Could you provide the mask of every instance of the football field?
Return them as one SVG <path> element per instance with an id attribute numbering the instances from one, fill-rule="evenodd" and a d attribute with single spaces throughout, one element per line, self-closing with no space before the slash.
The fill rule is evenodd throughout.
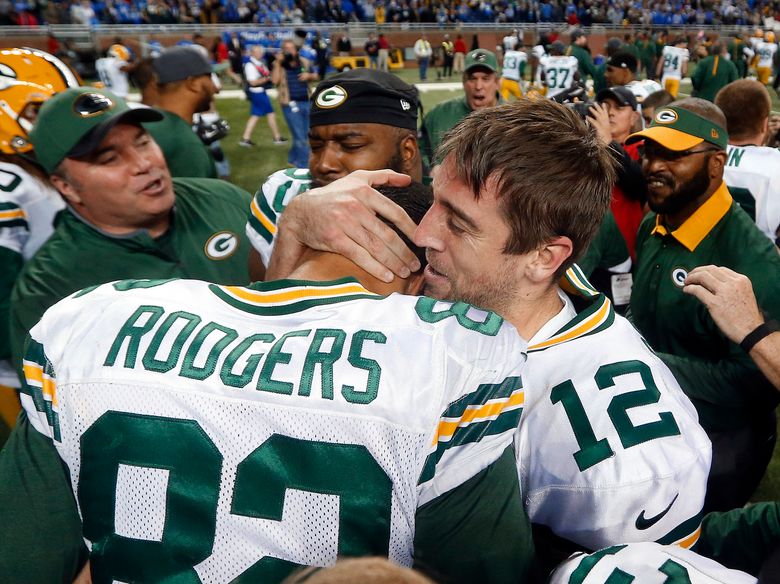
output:
<path id="1" fill-rule="evenodd" d="M 238 145 L 248 115 L 249 103 L 240 98 L 220 98 L 217 103 L 220 114 L 231 123 L 231 132 L 221 143 L 231 165 L 231 181 L 253 194 L 265 178 L 274 171 L 287 167 L 287 144 L 277 146 L 272 144 L 272 137 L 265 120 L 261 119 L 254 131 L 253 140 L 257 145 L 253 148 L 243 148 Z M 773 500 L 780 498 L 780 452 L 777 448 L 770 464 L 767 474 L 753 498 L 754 501 Z M 421 94 L 424 110 L 428 111 L 438 103 L 459 94 L 457 90 L 438 89 L 430 83 Z M 275 102 L 275 107 L 280 128 L 285 137 L 290 138 L 280 107 Z M 416 82 L 416 70 L 401 71 L 400 76 L 409 82 Z M 775 93 L 770 90 L 773 103 L 773 110 L 780 112 L 780 101 Z M 690 91 L 690 83 L 684 80 L 681 89 L 681 94 L 686 96 Z M 440 83 L 457 81 L 457 77 Z"/>

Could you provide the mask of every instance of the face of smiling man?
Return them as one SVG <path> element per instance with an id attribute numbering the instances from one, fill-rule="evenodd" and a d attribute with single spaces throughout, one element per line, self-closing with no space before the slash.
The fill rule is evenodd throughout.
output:
<path id="1" fill-rule="evenodd" d="M 159 146 L 140 125 L 119 123 L 109 131 L 96 149 L 88 155 L 80 158 L 65 158 L 51 177 L 52 184 L 59 190 L 73 209 L 87 221 L 104 231 L 116 235 L 128 234 L 141 229 L 147 229 L 153 237 L 159 236 L 168 228 L 171 210 L 174 204 L 174 193 L 170 174 Z"/>

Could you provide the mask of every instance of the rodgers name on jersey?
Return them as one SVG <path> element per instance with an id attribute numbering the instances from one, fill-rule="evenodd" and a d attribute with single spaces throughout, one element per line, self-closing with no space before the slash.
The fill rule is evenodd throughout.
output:
<path id="1" fill-rule="evenodd" d="M 529 341 L 528 369 L 524 376 L 529 392 L 516 450 L 527 511 L 532 522 L 547 526 L 557 535 L 592 550 L 619 543 L 650 540 L 690 547 L 698 537 L 711 455 L 711 443 L 698 423 L 696 411 L 670 372 L 626 319 L 614 313 L 610 301 L 592 288 L 576 266 L 567 271 L 567 282 L 585 308 L 575 313 L 571 299 L 562 294 L 567 307 Z"/>
<path id="2" fill-rule="evenodd" d="M 524 396 L 520 375 L 527 345 L 499 316 L 464 305 L 398 295 L 380 297 L 369 292 L 353 279 L 326 283 L 283 281 L 238 288 L 193 281 L 123 281 L 82 291 L 55 305 L 32 331 L 24 364 L 23 404 L 33 427 L 49 439 L 66 466 L 82 519 L 94 582 L 182 579 L 207 582 L 278 581 L 299 565 L 330 565 L 341 555 L 384 555 L 403 565 L 412 565 L 418 509 L 459 487 L 496 462 L 511 443 L 522 412 Z M 444 515 L 472 512 L 449 506 Z M 517 479 L 510 457 L 510 476 Z"/>
<path id="3" fill-rule="evenodd" d="M 264 183 L 255 195 L 251 204 L 249 218 L 246 228 L 246 233 L 252 245 L 261 257 L 263 264 L 267 267 L 273 250 L 279 216 L 294 197 L 310 189 L 312 180 L 309 169 L 287 169 L 274 172 Z"/>

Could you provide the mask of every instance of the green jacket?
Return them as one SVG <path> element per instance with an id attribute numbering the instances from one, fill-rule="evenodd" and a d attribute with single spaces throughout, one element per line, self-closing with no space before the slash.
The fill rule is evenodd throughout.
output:
<path id="1" fill-rule="evenodd" d="M 655 44 L 648 39 L 644 40 L 639 40 L 635 41 L 635 46 L 637 50 L 640 60 L 646 63 L 650 63 L 654 62 L 656 55 Z"/>
<path id="2" fill-rule="evenodd" d="M 578 59 L 580 79 L 584 82 L 588 75 L 595 80 L 598 74 L 591 55 L 589 51 L 577 45 L 570 45 L 566 53 L 568 55 L 573 56 Z"/>
<path id="3" fill-rule="evenodd" d="M 764 236 L 747 215 L 733 200 L 724 183 L 681 227 L 669 234 L 656 213 L 650 213 L 641 224 L 636 242 L 637 258 L 630 307 L 634 323 L 653 349 L 659 352 L 698 411 L 702 427 L 708 431 L 721 431 L 741 428 L 775 408 L 780 395 L 760 372 L 748 354 L 721 333 L 703 304 L 682 290 L 682 281 L 694 267 L 710 264 L 725 266 L 750 278 L 760 306 L 774 318 L 780 317 L 780 256 L 771 241 Z"/>
<path id="4" fill-rule="evenodd" d="M 20 363 L 25 337 L 47 309 L 62 298 L 85 287 L 121 279 L 140 278 L 156 279 L 181 277 L 199 279 L 225 284 L 245 284 L 249 283 L 248 266 L 249 243 L 244 232 L 251 198 L 248 193 L 224 181 L 208 179 L 182 179 L 173 179 L 176 201 L 169 230 L 159 238 L 153 240 L 144 229 L 125 237 L 111 236 L 88 224 L 71 211 L 62 212 L 54 233 L 25 266 L 17 280 L 11 296 L 11 344 L 13 361 L 16 366 Z"/>
<path id="5" fill-rule="evenodd" d="M 468 105 L 464 96 L 459 96 L 441 103 L 428 112 L 423 121 L 421 129 L 420 147 L 425 167 L 429 168 L 435 163 L 434 153 L 442 141 L 443 135 L 469 114 L 473 111 Z"/>
<path id="6" fill-rule="evenodd" d="M 713 102 L 718 91 L 730 83 L 740 78 L 739 73 L 735 64 L 729 60 L 719 55 L 710 55 L 702 60 L 698 63 L 695 70 L 691 76 L 693 91 L 692 95 Z"/>
<path id="7" fill-rule="evenodd" d="M 160 147 L 167 162 L 170 173 L 174 177 L 218 178 L 215 163 L 208 149 L 192 129 L 192 126 L 176 114 L 163 110 L 157 109 L 165 118 L 158 122 L 144 124 L 145 129 L 149 132 Z"/>

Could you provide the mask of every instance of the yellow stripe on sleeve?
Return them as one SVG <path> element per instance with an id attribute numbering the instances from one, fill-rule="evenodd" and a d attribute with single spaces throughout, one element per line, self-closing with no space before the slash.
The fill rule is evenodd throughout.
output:
<path id="1" fill-rule="evenodd" d="M 701 526 L 699 526 L 692 534 L 682 540 L 678 541 L 676 545 L 684 548 L 689 549 L 697 542 L 701 534 Z"/>
<path id="2" fill-rule="evenodd" d="M 560 336 L 554 337 L 545 341 L 529 347 L 529 350 L 535 350 L 549 347 L 561 343 L 565 342 L 587 333 L 598 327 L 609 312 L 610 306 L 608 302 L 604 302 L 600 309 L 594 315 L 578 326 L 564 334 Z"/>
<path id="3" fill-rule="evenodd" d="M 441 421 L 438 425 L 437 430 L 432 443 L 434 445 L 443 438 L 451 438 L 454 434 L 458 427 L 467 425 L 475 421 L 500 415 L 505 410 L 511 407 L 524 404 L 524 391 L 517 391 L 504 401 L 489 403 L 481 406 L 467 409 L 459 420 L 451 421 Z"/>
<path id="4" fill-rule="evenodd" d="M 270 220 L 262 212 L 257 204 L 255 199 L 253 199 L 250 206 L 251 211 L 254 217 L 267 229 L 269 233 L 273 235 L 276 233 L 277 229 L 276 225 Z"/>
<path id="5" fill-rule="evenodd" d="M 288 302 L 310 298 L 315 298 L 331 296 L 341 296 L 351 294 L 371 294 L 364 287 L 358 284 L 350 284 L 342 286 L 337 286 L 326 288 L 308 288 L 296 290 L 289 290 L 275 293 L 256 291 L 237 286 L 227 286 L 223 288 L 233 295 L 248 302 L 259 304 L 268 304 Z"/>
<path id="6" fill-rule="evenodd" d="M 11 209 L 13 210 L 0 211 L 0 220 L 21 219 L 25 219 L 26 215 L 22 209 Z"/>

